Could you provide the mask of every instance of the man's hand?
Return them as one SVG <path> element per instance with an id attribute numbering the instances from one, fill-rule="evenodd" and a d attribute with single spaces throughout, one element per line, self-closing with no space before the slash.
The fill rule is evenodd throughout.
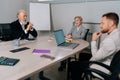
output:
<path id="1" fill-rule="evenodd" d="M 93 33 L 92 37 L 92 41 L 96 41 L 102 34 L 101 32 L 96 32 L 94 33 Z"/>
<path id="2" fill-rule="evenodd" d="M 27 26 L 26 30 L 27 32 L 32 29 L 33 24 L 29 22 L 29 24 Z"/>

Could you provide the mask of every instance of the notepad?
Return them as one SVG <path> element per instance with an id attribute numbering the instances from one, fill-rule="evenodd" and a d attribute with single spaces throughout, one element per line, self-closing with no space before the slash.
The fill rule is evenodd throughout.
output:
<path id="1" fill-rule="evenodd" d="M 20 61 L 20 59 L 12 58 L 1 56 L 0 59 L 0 65 L 2 65 L 13 66 Z"/>
<path id="2" fill-rule="evenodd" d="M 50 52 L 50 50 L 42 49 L 34 49 L 33 52 L 35 54 L 49 54 Z"/>

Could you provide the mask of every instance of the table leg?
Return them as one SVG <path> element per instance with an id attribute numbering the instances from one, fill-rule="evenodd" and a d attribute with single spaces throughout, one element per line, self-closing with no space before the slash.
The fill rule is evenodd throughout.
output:
<path id="1" fill-rule="evenodd" d="M 42 80 L 50 80 L 50 79 L 44 76 L 44 72 L 42 70 L 39 74 L 39 79 Z"/>

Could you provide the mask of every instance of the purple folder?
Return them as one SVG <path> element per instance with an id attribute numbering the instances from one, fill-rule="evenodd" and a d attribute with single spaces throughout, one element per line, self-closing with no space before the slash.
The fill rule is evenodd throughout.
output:
<path id="1" fill-rule="evenodd" d="M 33 52 L 35 54 L 46 54 L 50 53 L 50 50 L 40 49 L 34 49 Z"/>

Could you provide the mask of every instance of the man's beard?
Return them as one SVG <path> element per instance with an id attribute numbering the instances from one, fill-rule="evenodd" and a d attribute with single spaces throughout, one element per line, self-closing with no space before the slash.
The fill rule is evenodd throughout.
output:
<path id="1" fill-rule="evenodd" d="M 101 30 L 102 33 L 107 33 L 109 31 L 107 30 Z"/>
<path id="2" fill-rule="evenodd" d="M 23 23 L 21 24 L 26 24 L 28 22 L 24 21 L 20 21 Z"/>

